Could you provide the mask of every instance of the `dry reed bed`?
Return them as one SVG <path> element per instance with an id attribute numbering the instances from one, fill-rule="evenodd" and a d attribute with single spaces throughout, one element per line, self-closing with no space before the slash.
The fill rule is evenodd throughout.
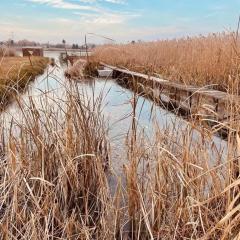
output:
<path id="1" fill-rule="evenodd" d="M 28 85 L 31 81 L 35 79 L 35 77 L 43 73 L 48 64 L 49 59 L 41 57 L 32 57 L 32 66 L 27 57 L 7 57 L 3 56 L 0 60 L 0 110 L 4 109 L 6 105 L 10 102 L 15 94 L 19 91 L 23 91 Z"/>
<path id="2" fill-rule="evenodd" d="M 46 96 L 43 97 L 41 110 L 37 108 L 38 104 L 30 97 L 27 109 L 20 100 L 17 105 L 22 113 L 23 119 L 14 120 L 7 130 L 2 129 L 2 136 L 7 142 L 2 142 L 0 166 L 0 232 L 3 239 L 106 239 L 102 236 L 109 234 L 104 229 L 104 219 L 107 200 L 107 186 L 104 171 L 108 162 L 108 157 L 105 129 L 102 120 L 90 106 L 83 104 L 82 99 L 72 88 L 67 90 L 66 102 L 60 104 L 57 113 L 49 110 L 50 99 L 46 102 Z"/>
<path id="3" fill-rule="evenodd" d="M 208 149 L 210 148 L 208 138 L 204 136 L 194 143 L 192 139 L 192 126 L 188 127 L 185 132 L 182 146 L 177 147 L 171 132 L 163 132 L 156 126 L 156 134 L 150 142 L 145 135 L 137 130 L 135 115 L 137 97 L 135 93 L 132 103 L 133 113 L 131 130 L 126 141 L 128 162 L 124 164 L 124 171 L 126 178 L 126 185 L 121 186 L 121 178 L 113 196 L 109 195 L 109 188 L 106 176 L 110 159 L 109 143 L 107 135 L 107 127 L 101 112 L 102 94 L 94 101 L 81 94 L 80 88 L 71 82 L 69 86 L 65 84 L 65 91 L 60 102 L 56 101 L 57 111 L 50 108 L 50 102 L 55 100 L 44 93 L 40 105 L 30 96 L 27 109 L 22 100 L 16 100 L 23 119 L 17 120 L 13 119 L 5 130 L 2 123 L 1 128 L 0 192 L 0 233 L 3 239 L 123 239 L 178 239 L 236 239 L 240 238 L 239 184 L 239 152 L 235 152 L 236 147 L 240 148 L 240 141 L 238 135 L 229 136 L 228 155 L 223 163 L 222 151 L 218 153 L 212 163 Z"/>
<path id="4" fill-rule="evenodd" d="M 67 78 L 72 79 L 82 79 L 84 76 L 84 68 L 85 70 L 86 61 L 80 59 L 76 61 L 73 64 L 70 68 L 66 70 L 65 75 Z"/>
<path id="5" fill-rule="evenodd" d="M 65 71 L 65 75 L 68 79 L 81 80 L 86 79 L 93 78 L 98 76 L 98 69 L 100 68 L 100 64 L 92 59 L 94 58 L 89 57 L 89 61 L 85 58 L 87 57 L 75 57 L 75 59 L 71 62 L 71 66 Z"/>
<path id="6" fill-rule="evenodd" d="M 190 85 L 195 85 L 200 86 L 211 85 L 212 88 L 224 91 L 228 91 L 233 84 L 233 76 L 238 78 L 239 58 L 239 41 L 234 33 L 230 34 L 224 33 L 212 34 L 206 37 L 203 36 L 170 40 L 164 40 L 156 42 L 130 44 L 124 45 L 108 45 L 97 48 L 94 53 L 95 59 L 109 64 L 130 69 L 136 71 L 151 74 L 157 73 L 164 78 Z"/>
<path id="7" fill-rule="evenodd" d="M 227 145 L 224 151 L 218 149 L 212 141 L 213 134 L 201 131 L 197 138 L 195 130 L 198 124 L 193 121 L 185 129 L 177 128 L 161 130 L 158 124 L 154 125 L 156 129 L 155 136 L 148 139 L 146 135 L 137 129 L 136 116 L 135 112 L 138 99 L 135 93 L 132 102 L 133 110 L 133 116 L 131 129 L 126 146 L 128 150 L 128 159 L 129 163 L 124 165 L 124 170 L 127 184 L 124 190 L 127 192 L 127 202 L 129 234 L 130 239 L 240 239 L 240 215 L 239 204 L 240 198 L 239 165 L 240 167 L 239 155 L 240 143 L 239 136 L 234 130 L 230 131 Z M 229 120 L 229 128 L 233 130 L 233 124 L 236 128 L 236 120 L 234 117 Z M 237 109 L 233 107 L 229 113 L 232 116 L 239 111 L 239 105 Z M 119 226 L 125 225 L 120 220 Z M 236 131 L 239 132 L 239 126 Z"/>
<path id="8" fill-rule="evenodd" d="M 211 158 L 207 150 L 207 141 L 204 143 L 200 141 L 193 147 L 189 137 L 191 134 L 189 128 L 186 132 L 182 148 L 177 151 L 173 146 L 173 142 L 169 143 L 168 138 L 161 133 L 157 133 L 154 144 L 150 145 L 144 138 L 138 139 L 131 151 L 129 151 L 129 158 L 130 162 L 125 168 L 127 180 L 128 206 L 128 211 L 131 222 L 131 239 L 239 239 L 240 235 L 239 188 L 239 177 L 238 172 L 239 164 L 235 158 L 228 156 L 226 163 L 221 161 L 221 153 L 214 163 L 210 160 Z M 144 165 L 144 173 L 139 173 L 139 165 Z"/>
<path id="9" fill-rule="evenodd" d="M 0 47 L 0 57 L 12 57 L 16 56 L 16 54 L 15 49 L 4 46 Z"/>

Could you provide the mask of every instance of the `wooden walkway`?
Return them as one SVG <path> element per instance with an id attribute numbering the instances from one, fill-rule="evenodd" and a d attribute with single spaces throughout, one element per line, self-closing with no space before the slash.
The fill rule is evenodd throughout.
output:
<path id="1" fill-rule="evenodd" d="M 193 116 L 198 116 L 206 119 L 213 120 L 219 122 L 223 122 L 228 119 L 229 107 L 232 105 L 240 104 L 240 100 L 239 96 L 228 94 L 228 93 L 215 90 L 204 87 L 200 88 L 193 86 L 176 83 L 171 81 L 131 71 L 113 66 L 103 63 L 100 64 L 105 67 L 113 70 L 113 77 L 119 80 L 124 82 L 128 87 L 133 87 L 133 83 L 137 85 L 138 91 L 146 94 L 154 100 L 161 103 L 171 105 L 177 109 L 182 109 L 188 112 Z"/>

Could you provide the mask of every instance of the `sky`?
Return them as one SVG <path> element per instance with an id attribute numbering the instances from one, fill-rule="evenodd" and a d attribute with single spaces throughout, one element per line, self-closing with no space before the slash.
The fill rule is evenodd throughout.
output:
<path id="1" fill-rule="evenodd" d="M 240 12 L 240 0 L 0 0 L 0 7 L 1 11 L 0 20 L 0 41 L 12 38 L 15 40 L 25 39 L 34 40 L 40 42 L 51 42 L 55 43 L 60 42 L 64 39 L 69 43 L 83 43 L 85 34 L 87 34 L 88 42 L 97 43 L 105 43 L 108 41 L 100 37 L 88 34 L 93 33 L 114 39 L 117 43 L 122 43 L 134 40 L 152 41 L 162 39 L 178 38 L 202 34 L 205 35 L 212 32 L 233 31 L 237 29 L 237 25 Z"/>

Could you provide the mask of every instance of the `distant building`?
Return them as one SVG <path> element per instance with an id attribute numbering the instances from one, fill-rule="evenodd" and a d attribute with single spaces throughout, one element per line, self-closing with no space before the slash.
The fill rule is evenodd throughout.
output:
<path id="1" fill-rule="evenodd" d="M 22 51 L 24 57 L 27 56 L 41 56 L 45 55 L 43 53 L 43 48 L 41 47 L 24 47 L 23 46 Z"/>

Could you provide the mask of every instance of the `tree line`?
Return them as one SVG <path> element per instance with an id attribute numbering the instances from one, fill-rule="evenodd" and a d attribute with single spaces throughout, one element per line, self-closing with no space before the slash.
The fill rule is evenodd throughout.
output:
<path id="1" fill-rule="evenodd" d="M 14 39 L 9 39 L 6 41 L 1 41 L 0 39 L 0 45 L 4 45 L 10 47 L 24 47 L 28 46 L 31 47 L 35 47 L 40 46 L 38 47 L 53 48 L 66 48 L 71 49 L 69 48 L 76 49 L 84 49 L 87 47 L 84 45 L 80 45 L 77 43 L 69 44 L 63 39 L 61 43 L 55 43 L 57 44 L 49 43 L 41 43 L 34 41 L 32 41 L 25 39 L 17 41 L 12 40 Z M 96 47 L 96 45 L 91 43 L 87 45 L 89 49 Z"/>

